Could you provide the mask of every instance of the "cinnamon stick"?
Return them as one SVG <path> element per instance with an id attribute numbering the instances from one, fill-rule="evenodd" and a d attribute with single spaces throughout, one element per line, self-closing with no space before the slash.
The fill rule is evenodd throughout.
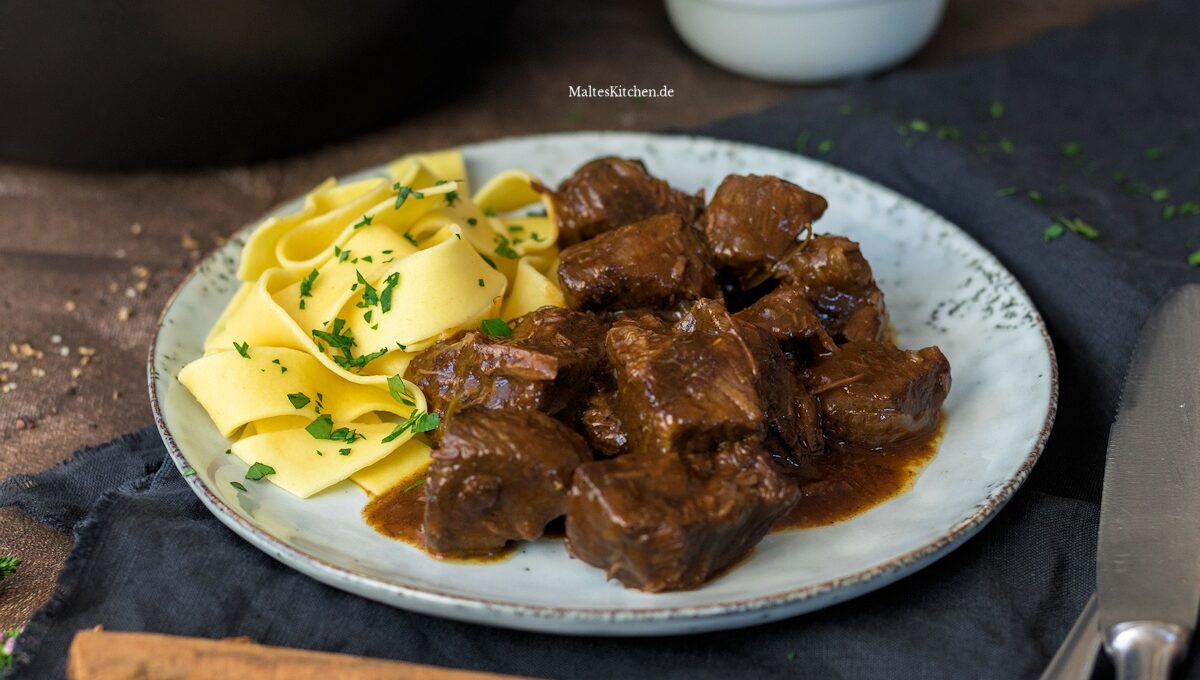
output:
<path id="1" fill-rule="evenodd" d="M 344 680 L 390 679 L 419 680 L 489 680 L 510 679 L 514 676 L 458 670 L 348 655 L 260 645 L 243 638 L 221 640 L 132 632 L 109 632 L 98 628 L 77 632 L 70 648 L 67 671 L 69 680 L 180 680 L 253 677 L 259 680 L 326 680 L 334 677 Z"/>

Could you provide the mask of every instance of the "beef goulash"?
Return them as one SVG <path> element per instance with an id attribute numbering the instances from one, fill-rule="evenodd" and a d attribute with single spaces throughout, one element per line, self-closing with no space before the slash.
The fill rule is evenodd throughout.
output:
<path id="1" fill-rule="evenodd" d="M 424 488 L 424 542 L 429 551 L 448 556 L 496 555 L 512 542 L 540 537 L 548 524 L 564 517 L 568 552 L 628 587 L 652 592 L 696 588 L 745 556 L 774 527 L 811 499 L 854 484 L 827 476 L 828 470 L 883 470 L 891 457 L 935 435 L 950 385 L 950 366 L 938 347 L 902 350 L 888 340 L 885 299 L 858 244 L 842 236 L 813 234 L 813 225 L 827 209 L 825 198 L 781 178 L 751 175 L 726 177 L 708 204 L 657 179 L 637 160 L 601 157 L 586 164 L 548 195 L 563 247 L 557 272 L 567 308 L 541 307 L 500 328 L 462 331 L 429 347 L 410 362 L 404 376 L 425 393 L 429 410 L 442 418 Z"/>

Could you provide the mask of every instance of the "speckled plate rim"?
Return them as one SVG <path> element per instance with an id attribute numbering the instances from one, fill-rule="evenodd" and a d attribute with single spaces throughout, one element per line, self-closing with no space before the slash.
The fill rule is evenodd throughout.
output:
<path id="1" fill-rule="evenodd" d="M 288 544 L 246 520 L 214 494 L 198 474 L 183 478 L 202 502 L 223 524 L 271 557 L 323 583 L 382 603 L 431 615 L 506 628 L 575 635 L 611 636 L 688 634 L 748 626 L 798 615 L 866 594 L 922 569 L 950 552 L 976 534 L 1001 510 L 1025 481 L 1045 446 L 1057 411 L 1059 385 L 1056 353 L 1043 318 L 1019 281 L 1012 277 L 1013 292 L 1027 304 L 1045 343 L 1050 372 L 1048 408 L 1039 435 L 1014 474 L 979 503 L 974 512 L 934 540 L 887 561 L 837 578 L 761 597 L 723 602 L 715 605 L 628 609 L 520 605 L 478 597 L 466 597 L 358 574 Z M 154 420 L 169 455 L 180 472 L 192 468 L 165 421 L 157 390 L 155 361 L 162 327 L 177 298 L 217 252 L 212 252 L 193 267 L 165 303 L 150 343 L 147 362 L 149 394 Z M 479 145 L 520 141 L 533 142 L 591 138 L 695 141 L 726 149 L 747 148 L 771 154 L 791 155 L 772 147 L 691 135 L 621 132 L 588 131 L 505 137 L 474 143 Z M 983 259 L 1011 277 L 1011 273 L 990 252 L 959 227 L 918 202 L 848 170 L 837 169 L 880 196 L 917 206 L 953 229 Z M 246 237 L 262 218 L 241 229 L 230 238 Z M 570 621 L 572 625 L 558 629 L 547 628 L 548 621 Z M 265 214 L 272 214 L 292 201 L 285 201 Z"/>

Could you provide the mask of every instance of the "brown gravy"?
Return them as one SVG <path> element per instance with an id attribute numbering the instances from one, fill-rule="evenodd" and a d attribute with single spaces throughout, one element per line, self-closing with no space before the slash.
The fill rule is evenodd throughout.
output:
<path id="1" fill-rule="evenodd" d="M 388 537 L 402 541 L 427 552 L 438 559 L 462 563 L 490 563 L 508 559 L 516 553 L 517 543 L 511 542 L 503 551 L 491 555 L 466 558 L 448 557 L 431 553 L 426 548 L 422 529 L 425 504 L 424 484 L 413 489 L 412 485 L 423 479 L 423 471 L 420 477 L 402 481 L 392 489 L 371 499 L 363 511 L 363 517 L 372 528 Z"/>
<path id="2" fill-rule="evenodd" d="M 801 472 L 803 495 L 796 507 L 775 525 L 775 531 L 809 528 L 828 525 L 853 517 L 907 490 L 937 450 L 944 427 L 940 424 L 930 435 L 883 451 L 850 451 L 824 456 L 808 464 Z M 425 550 L 422 528 L 425 502 L 424 485 L 413 487 L 420 477 L 401 482 L 393 489 L 372 499 L 364 509 L 363 516 L 370 526 L 385 535 Z M 458 562 L 485 563 L 507 559 L 517 551 L 514 542 L 500 554 L 466 559 L 448 558 Z"/>
<path id="3" fill-rule="evenodd" d="M 944 416 L 935 430 L 924 437 L 880 451 L 847 451 L 823 456 L 809 464 L 800 474 L 803 494 L 800 501 L 791 512 L 776 523 L 774 530 L 802 529 L 828 525 L 851 518 L 907 490 L 936 452 L 942 436 Z"/>

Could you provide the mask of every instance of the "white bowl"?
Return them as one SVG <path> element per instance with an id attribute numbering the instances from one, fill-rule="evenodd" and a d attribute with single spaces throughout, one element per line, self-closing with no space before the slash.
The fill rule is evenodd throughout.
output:
<path id="1" fill-rule="evenodd" d="M 839 79 L 878 71 L 903 61 L 927 42 L 941 19 L 946 0 L 665 0 L 671 22 L 684 41 L 703 57 L 726 69 L 754 78 L 795 83 L 807 83 Z"/>

